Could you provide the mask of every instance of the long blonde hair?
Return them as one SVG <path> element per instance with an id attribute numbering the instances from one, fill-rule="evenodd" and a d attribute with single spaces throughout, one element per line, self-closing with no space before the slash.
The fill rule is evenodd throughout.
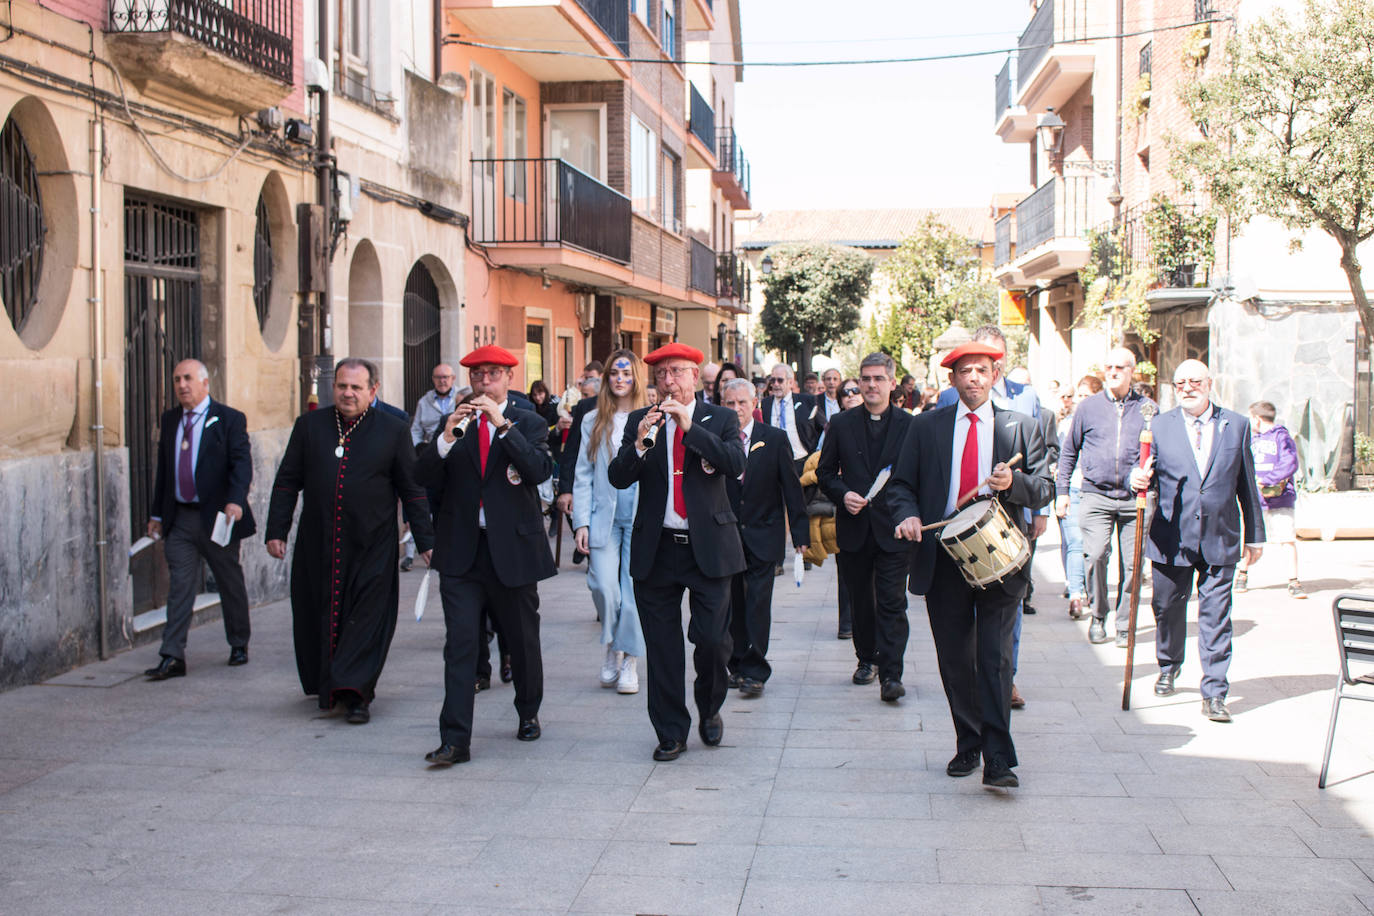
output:
<path id="1" fill-rule="evenodd" d="M 647 372 L 645 364 L 633 350 L 622 348 L 612 352 L 605 361 L 605 374 L 598 396 L 595 418 L 588 444 L 588 453 L 594 462 L 600 453 L 602 444 L 611 434 L 618 405 L 617 398 L 612 391 L 609 376 L 614 363 L 619 359 L 624 358 L 630 361 L 633 380 L 629 396 L 632 410 L 647 405 L 646 385 L 647 381 Z M 619 448 L 619 443 L 612 443 L 612 450 Z"/>

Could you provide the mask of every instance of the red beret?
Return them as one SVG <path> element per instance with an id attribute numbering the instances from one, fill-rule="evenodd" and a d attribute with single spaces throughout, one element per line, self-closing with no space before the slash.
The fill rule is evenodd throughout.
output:
<path id="1" fill-rule="evenodd" d="M 656 349 L 647 355 L 643 360 L 650 365 L 655 365 L 659 362 L 670 359 L 683 359 L 688 360 L 699 365 L 704 361 L 705 357 L 702 351 L 682 343 L 674 342 Z"/>
<path id="2" fill-rule="evenodd" d="M 495 365 L 509 367 L 514 367 L 519 364 L 517 358 L 504 348 L 494 345 L 488 345 L 473 350 L 460 360 L 460 365 L 469 368 L 484 365 Z"/>
<path id="3" fill-rule="evenodd" d="M 941 363 L 943 368 L 953 369 L 959 360 L 966 356 L 990 356 L 994 361 L 1002 359 L 1004 355 L 1003 349 L 993 344 L 981 341 L 971 341 L 955 348 Z"/>

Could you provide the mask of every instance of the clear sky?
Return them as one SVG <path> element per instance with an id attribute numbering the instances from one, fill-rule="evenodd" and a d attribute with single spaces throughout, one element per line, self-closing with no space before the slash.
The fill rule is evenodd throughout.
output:
<path id="1" fill-rule="evenodd" d="M 1005 58 L 998 55 L 939 62 L 812 68 L 747 67 L 736 89 L 736 130 L 752 169 L 752 203 L 755 209 L 981 206 L 997 191 L 1029 191 L 1026 145 L 1002 143 L 994 133 L 994 78 Z M 911 0 L 740 0 L 745 59 L 764 61 L 912 57 L 1012 47 L 1030 19 L 1027 0 L 968 0 L 951 3 Z"/>

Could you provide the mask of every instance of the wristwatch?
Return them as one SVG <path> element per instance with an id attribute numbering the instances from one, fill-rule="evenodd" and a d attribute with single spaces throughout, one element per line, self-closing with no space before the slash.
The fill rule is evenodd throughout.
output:
<path id="1" fill-rule="evenodd" d="M 496 433 L 499 437 L 505 435 L 513 426 L 513 421 L 506 419 L 501 425 L 496 428 Z"/>

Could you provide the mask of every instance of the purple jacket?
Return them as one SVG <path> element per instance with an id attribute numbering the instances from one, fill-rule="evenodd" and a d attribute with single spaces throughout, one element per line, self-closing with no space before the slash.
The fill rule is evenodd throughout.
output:
<path id="1" fill-rule="evenodd" d="M 1265 432 L 1252 436 L 1251 445 L 1257 482 L 1261 488 L 1285 482 L 1283 493 L 1273 497 L 1266 497 L 1261 494 L 1261 503 L 1265 509 L 1295 507 L 1296 495 L 1293 478 L 1298 468 L 1298 455 L 1296 446 L 1287 429 L 1281 425 L 1275 425 Z"/>

